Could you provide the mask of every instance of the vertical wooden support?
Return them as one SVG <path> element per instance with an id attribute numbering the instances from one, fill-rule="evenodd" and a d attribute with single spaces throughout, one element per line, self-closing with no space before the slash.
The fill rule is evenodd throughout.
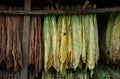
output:
<path id="1" fill-rule="evenodd" d="M 22 47 L 23 57 L 23 66 L 21 70 L 21 79 L 28 79 L 28 55 L 29 41 L 29 32 L 30 20 L 30 16 L 24 16 L 24 22 L 23 35 Z M 24 9 L 27 10 L 31 10 L 31 0 L 25 0 Z"/>

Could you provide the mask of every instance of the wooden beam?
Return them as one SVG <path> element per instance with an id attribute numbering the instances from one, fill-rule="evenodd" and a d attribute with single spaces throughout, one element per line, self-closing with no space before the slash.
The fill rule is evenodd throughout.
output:
<path id="1" fill-rule="evenodd" d="M 29 32 L 30 20 L 30 16 L 24 16 L 24 23 L 23 34 L 23 38 L 22 47 L 23 55 L 22 53 L 23 57 L 23 66 L 21 70 L 21 79 L 28 79 L 28 55 L 29 41 Z M 25 0 L 24 9 L 28 11 L 31 9 L 31 0 Z"/>
<path id="2" fill-rule="evenodd" d="M 116 12 L 120 12 L 120 7 L 115 7 L 113 8 L 103 8 L 95 9 L 81 10 L 51 10 L 53 11 L 47 10 L 0 10 L 0 14 L 5 14 L 8 15 L 6 14 L 17 15 L 56 15 L 69 14 L 85 14 L 98 13 L 103 13 Z"/>

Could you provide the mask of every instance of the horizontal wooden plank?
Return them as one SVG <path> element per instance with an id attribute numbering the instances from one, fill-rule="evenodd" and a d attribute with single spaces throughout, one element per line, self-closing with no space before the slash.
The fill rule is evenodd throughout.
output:
<path id="1" fill-rule="evenodd" d="M 5 14 L 6 15 L 8 14 L 11 15 L 9 14 L 14 15 L 56 15 L 69 14 L 85 14 L 98 13 L 102 13 L 115 12 L 120 12 L 120 7 L 115 7 L 113 8 L 102 8 L 96 9 L 82 10 L 51 10 L 53 11 L 49 10 L 0 10 L 0 14 Z"/>

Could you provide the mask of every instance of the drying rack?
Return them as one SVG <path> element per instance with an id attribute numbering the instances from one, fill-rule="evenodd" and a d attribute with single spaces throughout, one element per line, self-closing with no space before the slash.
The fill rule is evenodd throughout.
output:
<path id="1" fill-rule="evenodd" d="M 85 14 L 98 13 L 103 13 L 116 12 L 120 12 L 120 7 L 113 7 L 115 8 L 111 7 L 113 8 L 105 8 L 91 9 L 85 10 L 87 9 L 83 10 L 0 10 L 0 14 L 11 15 L 56 15 L 69 14 Z"/>
<path id="2" fill-rule="evenodd" d="M 65 11 L 67 10 L 51 10 L 53 11 L 47 10 L 31 10 L 31 0 L 25 0 L 24 6 L 24 10 L 0 10 L 0 15 L 23 15 L 24 17 L 24 22 L 23 37 L 23 44 L 22 42 L 23 47 L 22 45 L 23 49 L 22 47 L 23 53 L 23 66 L 21 70 L 21 79 L 28 79 L 28 62 L 27 64 L 28 58 L 27 60 L 28 52 L 28 47 L 29 43 L 28 45 L 29 39 L 28 39 L 29 37 L 29 27 L 30 19 L 30 15 L 55 15 L 70 14 L 79 14 L 77 15 L 81 14 L 85 14 L 98 13 L 103 13 L 116 12 L 120 12 L 120 7 L 104 8 L 93 9 L 83 10 L 71 10 L 73 11 L 69 10 Z"/>

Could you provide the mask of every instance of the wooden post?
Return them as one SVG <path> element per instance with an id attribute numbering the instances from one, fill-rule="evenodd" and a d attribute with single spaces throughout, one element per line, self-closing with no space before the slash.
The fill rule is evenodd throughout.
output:
<path id="1" fill-rule="evenodd" d="M 23 67 L 21 69 L 21 79 L 28 79 L 28 55 L 29 41 L 29 32 L 30 20 L 30 16 L 24 16 L 24 22 L 23 35 L 22 48 L 22 50 L 23 54 L 22 52 L 23 58 Z M 27 10 L 31 10 L 31 0 L 25 0 L 24 9 Z"/>

